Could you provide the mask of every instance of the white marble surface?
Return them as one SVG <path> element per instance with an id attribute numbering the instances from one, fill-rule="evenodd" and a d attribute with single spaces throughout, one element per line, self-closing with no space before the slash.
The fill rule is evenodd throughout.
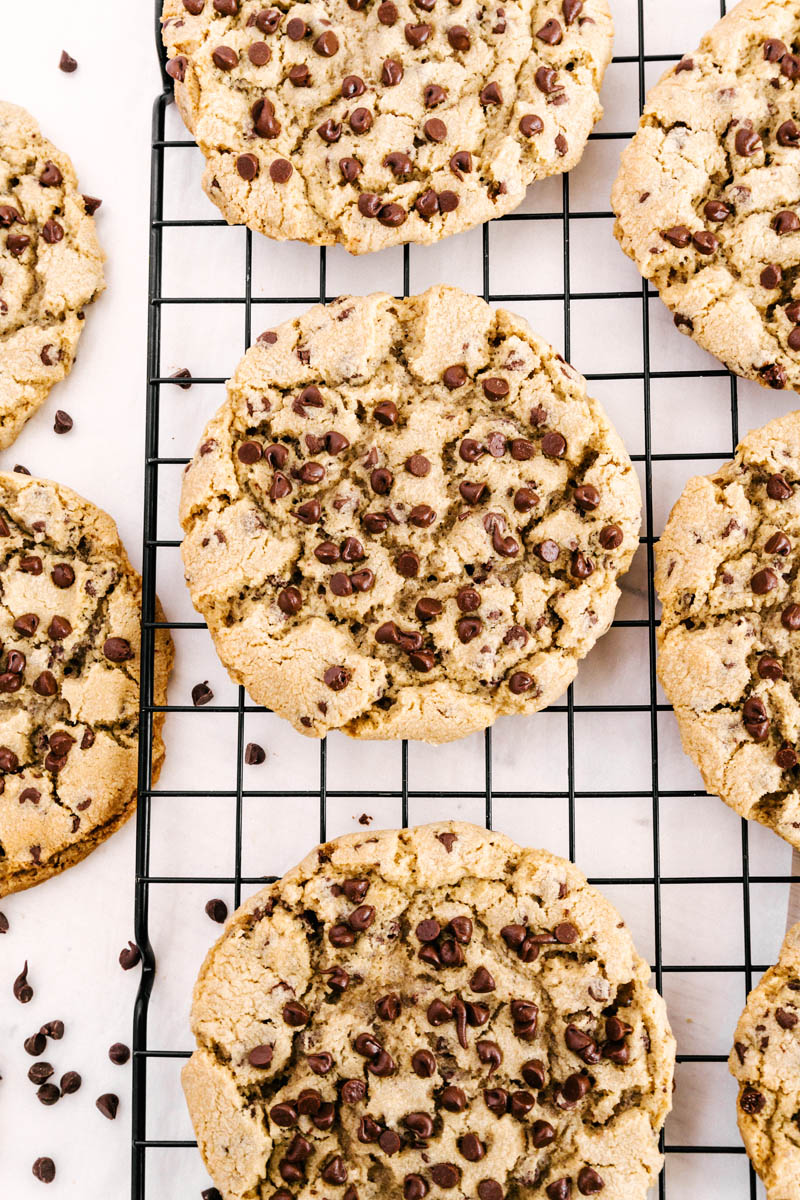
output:
<path id="1" fill-rule="evenodd" d="M 30 107 L 51 137 L 73 156 L 85 189 L 105 198 L 97 221 L 109 258 L 108 291 L 90 313 L 76 368 L 0 464 L 21 463 L 76 487 L 116 516 L 135 562 L 140 562 L 146 323 L 150 110 L 160 84 L 153 47 L 150 0 L 99 6 L 87 0 L 37 0 L 36 5 L 0 0 L 0 73 L 3 96 Z M 29 1200 L 44 1194 L 29 1169 L 37 1155 L 52 1155 L 59 1173 L 48 1194 L 68 1200 L 104 1200 L 129 1194 L 130 1070 L 107 1061 L 109 1044 L 128 1040 L 138 972 L 122 973 L 115 959 L 133 927 L 133 827 L 128 828 L 66 876 L 1 903 L 12 927 L 0 946 L 0 1195 Z M 576 787 L 595 794 L 576 801 L 576 859 L 621 908 L 643 953 L 655 961 L 654 886 L 613 880 L 654 877 L 650 714 L 627 714 L 577 713 L 575 732 Z M 557 712 L 498 724 L 493 738 L 495 792 L 533 790 L 554 794 L 534 801 L 495 796 L 494 825 L 523 841 L 567 853 L 567 746 L 565 714 Z M 212 894 L 233 900 L 229 884 L 153 884 L 150 925 L 159 968 L 150 1009 L 149 1048 L 186 1051 L 188 995 L 201 958 L 217 931 L 202 911 Z M 661 950 L 667 966 L 744 963 L 742 886 L 738 883 L 662 885 Z M 233 875 L 234 800 L 196 795 L 154 798 L 150 873 L 182 877 Z M 741 876 L 741 825 L 716 798 L 663 796 L 659 804 L 661 876 Z M 353 829 L 365 810 L 379 827 L 400 821 L 397 799 L 351 797 L 346 791 L 400 788 L 401 748 L 331 737 L 327 753 L 328 788 L 327 836 Z M 654 453 L 729 451 L 731 444 L 729 381 L 653 381 L 651 427 Z M 667 971 L 664 987 L 682 1054 L 726 1054 L 745 991 L 744 975 Z M 160 787 L 178 792 L 235 787 L 236 716 L 199 711 L 167 718 L 168 759 Z M 217 228 L 165 231 L 164 295 L 242 297 L 245 232 Z M 162 374 L 185 364 L 197 375 L 227 376 L 244 348 L 243 306 L 165 306 Z M 484 747 L 479 736 L 448 748 L 409 747 L 409 787 L 458 793 L 451 800 L 411 799 L 411 822 L 454 816 L 482 821 Z M 563 289 L 562 223 L 557 221 L 490 226 L 492 294 L 553 293 Z M 244 798 L 243 874 L 277 874 L 297 860 L 320 835 L 317 800 Z M 732 1086 L 724 1064 L 683 1064 L 666 1136 L 670 1145 L 738 1147 Z M 641 301 L 573 302 L 569 356 L 586 374 L 641 370 Z M 649 663 L 646 630 L 613 630 L 585 663 L 575 689 L 575 704 L 647 705 Z M 316 789 L 320 751 L 270 715 L 247 714 L 244 737 L 267 747 L 267 763 L 245 769 L 245 789 Z M 318 293 L 318 252 L 254 238 L 254 334 L 296 310 L 268 303 L 287 289 L 300 297 Z M 610 221 L 571 221 L 571 292 L 639 290 L 639 277 L 612 240 Z M 751 1194 L 743 1155 L 669 1155 L 667 1197 L 745 1200 Z M 719 13 L 719 0 L 645 0 L 647 54 L 681 53 Z M 411 250 L 411 290 L 439 281 L 482 290 L 481 232 L 473 231 L 435 247 Z M 190 391 L 163 389 L 160 452 L 166 456 L 188 456 L 222 395 L 220 387 L 195 385 Z M 57 1073 L 76 1068 L 85 1077 L 82 1091 L 45 1110 L 27 1080 L 23 1038 L 56 1016 L 67 1023 L 66 1037 L 45 1052 Z M 170 701 L 186 705 L 193 683 L 208 678 L 220 705 L 237 701 L 205 631 L 180 632 Z M 209 1182 L 194 1148 L 148 1150 L 147 1200 L 193 1200 Z M 327 254 L 327 293 L 402 288 L 402 251 L 392 250 L 357 261 L 336 249 Z M 192 1138 L 173 1059 L 149 1066 L 148 1139 Z M 621 143 L 597 140 L 569 181 L 572 212 L 606 210 Z M 194 148 L 168 151 L 166 217 L 216 217 L 198 185 L 203 162 Z M 750 933 L 754 962 L 773 960 L 785 926 L 788 888 L 768 883 L 752 885 Z M 652 369 L 716 368 L 716 364 L 677 332 L 656 301 L 650 306 Z M 645 451 L 641 381 L 593 383 L 633 454 Z M 671 713 L 658 718 L 659 785 L 665 792 L 700 789 L 699 775 L 682 754 Z M 604 93 L 606 130 L 633 129 L 639 100 L 636 64 L 612 66 Z M 653 464 L 653 521 L 656 534 L 687 476 L 709 465 L 685 462 Z M 175 549 L 159 553 L 158 591 L 172 619 L 193 619 Z M 763 829 L 750 831 L 750 873 L 777 876 L 791 869 L 789 848 Z M 790 397 L 740 386 L 740 429 L 748 429 L 789 408 Z M 566 349 L 563 306 L 558 302 L 514 303 L 539 331 Z M 161 471 L 159 536 L 176 537 L 180 467 Z M 646 616 L 646 561 L 640 550 L 617 614 L 626 619 Z M 637 53 L 636 0 L 611 0 L 618 26 L 617 55 Z M 562 184 L 554 180 L 530 191 L 526 211 L 558 211 Z M 27 957 L 36 996 L 26 1008 L 13 1001 L 10 984 Z M 94 1098 L 107 1090 L 120 1094 L 120 1114 L 113 1125 L 96 1112 Z M 51 431 L 56 406 L 73 413 L 76 429 L 63 439 Z M 56 69 L 62 47 L 79 59 L 79 72 L 67 77 Z M 186 136 L 172 110 L 168 136 Z M 662 67 L 650 64 L 649 83 Z"/>

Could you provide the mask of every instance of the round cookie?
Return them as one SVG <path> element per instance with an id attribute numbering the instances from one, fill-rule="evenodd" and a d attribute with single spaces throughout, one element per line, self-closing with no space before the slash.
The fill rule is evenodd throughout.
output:
<path id="1" fill-rule="evenodd" d="M 0 385 L 0 448 L 10 446 L 30 417 L 46 399 L 51 387 L 70 373 L 83 324 L 85 307 L 103 291 L 103 259 L 92 216 L 96 202 L 80 194 L 72 162 L 41 135 L 38 125 L 24 109 L 0 101 Z"/>
<path id="2" fill-rule="evenodd" d="M 800 774 L 797 750 L 800 739 L 800 600 L 800 412 L 794 412 L 751 433 L 739 444 L 734 461 L 719 468 L 712 476 L 692 478 L 674 508 L 656 550 L 656 586 L 664 609 L 659 632 L 658 676 L 677 715 L 684 748 L 700 769 L 709 792 L 718 794 L 740 814 L 766 825 L 800 848 Z"/>
<path id="3" fill-rule="evenodd" d="M 544 851 L 520 848 L 504 836 L 468 824 L 446 823 L 406 830 L 351 834 L 316 848 L 298 867 L 240 907 L 206 960 L 195 989 L 191 1022 L 198 1046 L 183 1071 L 184 1089 L 205 1163 L 225 1200 L 261 1195 L 306 1200 L 321 1194 L 352 1200 L 455 1195 L 490 1200 L 520 1194 L 535 1200 L 572 1200 L 601 1193 L 608 1200 L 643 1200 L 661 1166 L 657 1135 L 671 1106 L 675 1046 L 662 998 L 649 986 L 650 975 L 618 913 L 570 863 Z"/>
<path id="4" fill-rule="evenodd" d="M 593 126 L 603 113 L 597 96 L 611 55 L 613 32 L 607 0 L 524 0 L 514 5 L 452 0 L 316 0 L 273 8 L 252 0 L 164 0 L 162 27 L 177 104 L 207 160 L 203 187 L 229 223 L 243 223 L 274 238 L 292 238 L 319 244 L 340 243 L 355 254 L 405 242 L 430 243 L 517 208 L 532 181 L 569 170 L 579 161 Z"/>
<path id="5" fill-rule="evenodd" d="M 736 1030 L 734 1046 L 729 1059 L 730 1071 L 739 1083 L 737 1120 L 746 1149 L 756 1171 L 765 1184 L 768 1200 L 800 1200 L 800 1139 L 798 1135 L 798 1114 L 800 1110 L 800 923 L 787 933 L 777 964 L 768 971 L 750 994 Z"/>
<path id="6" fill-rule="evenodd" d="M 28 888 L 81 860 L 134 812 L 137 786 L 139 701 L 139 645 L 141 614 L 141 580 L 132 568 L 111 518 L 75 493 L 55 483 L 12 473 L 0 473 L 0 816 L 0 895 Z M 155 703 L 165 704 L 167 679 L 172 660 L 172 640 L 161 630 L 155 664 Z M 157 775 L 164 757 L 161 714 L 153 717 L 153 772 Z"/>
<path id="7" fill-rule="evenodd" d="M 566 690 L 581 659 L 610 625 L 619 592 L 617 581 L 636 549 L 640 515 L 640 487 L 627 455 L 600 406 L 586 395 L 585 381 L 519 318 L 454 289 L 440 287 L 402 301 L 383 294 L 340 298 L 260 336 L 229 382 L 228 400 L 210 422 L 185 476 L 181 504 L 184 565 L 193 603 L 205 618 L 223 663 L 254 699 L 288 718 L 300 732 L 318 737 L 337 727 L 353 736 L 448 741 L 486 727 L 502 713 L 530 713 L 547 706 Z"/>
<path id="8" fill-rule="evenodd" d="M 612 196 L 618 240 L 673 313 L 676 326 L 722 360 L 731 371 L 770 387 L 797 389 L 800 384 L 800 134 L 795 95 L 800 68 L 800 1 L 790 0 L 743 0 L 707 34 L 696 51 L 671 68 L 649 95 L 638 132 L 624 154 Z"/>

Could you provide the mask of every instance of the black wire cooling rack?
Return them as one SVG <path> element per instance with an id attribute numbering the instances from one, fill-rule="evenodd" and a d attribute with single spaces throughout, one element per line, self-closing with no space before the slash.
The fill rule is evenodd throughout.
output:
<path id="1" fill-rule="evenodd" d="M 647 633 L 649 704 L 580 705 L 569 688 L 565 703 L 549 710 L 567 715 L 566 774 L 562 790 L 500 790 L 493 786 L 492 730 L 485 732 L 482 772 L 469 791 L 421 790 L 410 786 L 408 744 L 402 743 L 399 789 L 329 790 L 327 745 L 308 743 L 308 756 L 318 755 L 318 784 L 314 789 L 246 790 L 243 775 L 246 715 L 260 711 L 241 688 L 234 706 L 213 705 L 197 710 L 179 703 L 160 708 L 153 701 L 155 631 L 165 626 L 155 616 L 160 549 L 170 553 L 169 570 L 180 571 L 179 542 L 159 537 L 159 474 L 162 468 L 177 468 L 188 460 L 161 456 L 159 437 L 162 389 L 180 385 L 161 373 L 162 315 L 167 304 L 239 304 L 243 310 L 245 347 L 249 346 L 254 312 L 263 300 L 253 297 L 253 233 L 246 231 L 243 291 L 240 297 L 177 298 L 162 295 L 164 229 L 226 227 L 223 220 L 170 220 L 164 218 L 165 166 L 169 156 L 185 154 L 193 141 L 166 139 L 166 113 L 173 101 L 171 81 L 163 70 L 159 18 L 162 0 L 156 0 L 156 37 L 162 59 L 163 91 L 154 103 L 150 229 L 149 322 L 144 518 L 141 720 L 136 860 L 135 935 L 144 959 L 135 1010 L 133 1048 L 132 1193 L 133 1200 L 167 1200 L 188 1194 L 175 1175 L 177 1190 L 156 1193 L 146 1180 L 149 1153 L 194 1147 L 195 1142 L 147 1136 L 148 1067 L 157 1059 L 174 1059 L 177 1071 L 189 1052 L 148 1044 L 148 1010 L 157 967 L 149 929 L 151 887 L 156 884 L 228 885 L 238 906 L 244 887 L 266 883 L 275 876 L 252 877 L 243 873 L 243 807 L 245 799 L 317 798 L 319 806 L 319 840 L 325 840 L 328 798 L 345 796 L 356 801 L 380 797 L 396 801 L 396 821 L 408 824 L 410 801 L 483 800 L 487 827 L 491 827 L 495 798 L 521 805 L 546 797 L 567 807 L 569 855 L 575 857 L 576 801 L 598 797 L 641 800 L 652 824 L 652 873 L 639 876 L 590 879 L 595 884 L 632 885 L 650 890 L 652 902 L 655 953 L 651 968 L 659 991 L 670 971 L 728 976 L 742 999 L 764 964 L 754 963 L 751 951 L 751 884 L 790 885 L 792 875 L 751 873 L 747 822 L 741 822 L 741 867 L 737 872 L 721 875 L 668 875 L 661 872 L 660 800 L 669 797 L 702 797 L 703 791 L 665 789 L 659 777 L 659 715 L 669 707 L 659 702 L 655 669 L 657 613 L 653 579 L 653 464 L 729 458 L 739 438 L 739 404 L 736 379 L 723 370 L 651 370 L 650 302 L 655 295 L 644 282 L 636 291 L 572 291 L 570 285 L 572 223 L 610 220 L 610 211 L 570 211 L 570 177 L 562 177 L 561 207 L 555 211 L 509 214 L 502 222 L 554 221 L 561 224 L 564 284 L 562 292 L 502 294 L 490 291 L 490 227 L 482 229 L 483 296 L 488 302 L 556 301 L 562 306 L 564 356 L 570 356 L 573 301 L 640 301 L 642 371 L 587 375 L 588 380 L 635 381 L 641 388 L 644 424 L 644 453 L 630 456 L 643 467 L 646 534 L 641 539 L 647 567 L 646 618 L 615 621 L 615 627 L 639 627 Z M 234 790 L 175 792 L 153 787 L 150 768 L 155 713 L 202 713 L 228 713 L 235 717 L 236 784 Z M 164 876 L 151 873 L 152 805 L 195 796 L 232 800 L 235 814 L 235 858 L 233 875 Z M 741 888 L 744 955 L 740 962 L 679 965 L 663 962 L 662 887 L 685 884 Z M 575 786 L 575 718 L 580 713 L 641 713 L 649 715 L 650 789 L 630 791 L 586 791 Z M 655 380 L 714 378 L 730 379 L 730 442 L 711 451 L 660 454 L 654 450 L 650 390 Z M 636 69 L 640 108 L 649 82 L 648 71 L 677 60 L 678 56 L 644 53 L 646 4 L 663 4 L 667 0 L 637 0 L 638 53 L 613 59 Z M 675 1154 L 744 1155 L 741 1144 L 671 1144 L 668 1125 L 663 1147 L 668 1157 Z M 269 305 L 305 305 L 332 299 L 326 284 L 326 249 L 320 249 L 318 293 L 306 296 L 269 297 Z M 758 1185 L 753 1170 L 742 1174 L 733 1200 L 755 1200 Z M 681 1054 L 678 1063 L 725 1064 L 726 1054 Z M 592 139 L 615 139 L 621 145 L 633 135 L 628 132 L 592 134 Z M 403 289 L 409 294 L 409 246 L 403 249 Z M 203 629 L 203 622 L 166 622 L 172 630 Z M 669 1170 L 661 1174 L 657 1194 L 667 1197 Z M 193 383 L 223 385 L 223 378 L 194 378 Z M 231 369 L 239 356 L 240 346 L 231 346 Z M 677 1200 L 679 1189 L 669 1186 L 670 1200 Z"/>

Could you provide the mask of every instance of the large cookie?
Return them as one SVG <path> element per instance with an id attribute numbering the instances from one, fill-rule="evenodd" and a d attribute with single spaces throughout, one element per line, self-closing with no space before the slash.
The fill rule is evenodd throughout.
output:
<path id="1" fill-rule="evenodd" d="M 183 1070 L 183 1083 L 202 1155 L 225 1200 L 275 1196 L 276 1200 L 308 1200 L 321 1195 L 349 1200 L 454 1196 L 493 1200 L 522 1195 L 534 1200 L 571 1200 L 600 1193 L 608 1200 L 643 1200 L 661 1165 L 657 1135 L 670 1108 L 675 1047 L 662 998 L 649 986 L 650 968 L 637 954 L 620 916 L 573 865 L 544 851 L 520 848 L 503 835 L 465 824 L 451 823 L 340 838 L 315 849 L 297 868 L 239 908 L 208 956 L 195 989 L 192 1024 L 198 1047 Z"/>
<path id="2" fill-rule="evenodd" d="M 85 308 L 103 289 L 103 256 L 95 233 L 94 203 L 80 194 L 72 162 L 41 135 L 38 125 L 28 113 L 14 105 L 0 102 L 0 449 L 10 445 L 47 396 L 51 387 L 70 372 L 83 325 Z"/>
<path id="3" fill-rule="evenodd" d="M 797 567 L 800 558 L 800 412 L 795 412 L 749 434 L 738 447 L 735 459 L 708 477 L 691 478 L 674 508 L 656 550 L 656 585 L 664 608 L 659 633 L 659 676 L 678 719 L 684 748 L 700 768 L 709 792 L 717 793 L 741 815 L 763 823 L 800 848 L 800 774 L 797 749 L 800 740 L 800 590 Z"/>
<path id="4" fill-rule="evenodd" d="M 82 859 L 130 816 L 135 807 L 138 757 L 141 581 L 131 566 L 111 518 L 66 487 L 18 474 L 0 473 L 0 880 L 0 895 L 30 887 Z M 168 633 L 161 631 L 155 663 L 155 702 L 164 704 L 173 648 Z M 164 715 L 154 716 L 153 770 L 157 774 L 165 753 L 160 733 Z"/>
<path id="5" fill-rule="evenodd" d="M 193 602 L 206 619 L 225 667 L 253 696 L 314 737 L 337 727 L 359 737 L 412 737 L 440 743 L 486 727 L 501 713 L 530 713 L 551 703 L 567 688 L 582 658 L 610 624 L 619 592 L 616 581 L 636 550 L 640 513 L 639 485 L 623 446 L 580 376 L 519 318 L 456 290 L 441 287 L 402 301 L 383 294 L 338 299 L 260 336 L 230 380 L 228 399 L 207 427 L 185 478 L 181 506 L 184 564 Z"/>
<path id="6" fill-rule="evenodd" d="M 579 161 L 592 127 L 603 113 L 597 95 L 611 54 L 612 26 L 607 0 L 488 0 L 314 0 L 270 9 L 258 0 L 164 0 L 163 33 L 179 108 L 208 161 L 203 187 L 230 223 L 244 223 L 268 236 L 344 245 L 355 254 L 403 242 L 431 242 L 507 212 L 519 205 L 531 181 L 571 169 Z"/>
<path id="7" fill-rule="evenodd" d="M 617 216 L 616 233 L 619 241 L 674 314 L 675 324 L 737 373 L 773 388 L 799 388 L 800 379 L 800 124 L 796 99 L 800 70 L 800 2 L 796 0 L 743 0 L 705 36 L 698 50 L 673 67 L 650 93 L 635 139 L 625 151 L 612 199 Z"/>
<path id="8" fill-rule="evenodd" d="M 739 1083 L 737 1111 L 738 1125 L 752 1164 L 766 1186 L 768 1200 L 800 1200 L 800 927 L 798 923 L 787 934 L 777 964 L 768 971 L 750 994 L 736 1030 L 734 1046 L 729 1059 L 730 1070 Z"/>

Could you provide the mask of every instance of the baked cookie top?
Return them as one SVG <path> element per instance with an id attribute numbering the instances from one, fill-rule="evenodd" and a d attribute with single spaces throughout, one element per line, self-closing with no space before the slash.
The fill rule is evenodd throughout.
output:
<path id="1" fill-rule="evenodd" d="M 691 479 L 674 508 L 656 550 L 656 586 L 664 608 L 659 633 L 658 674 L 677 716 L 685 749 L 700 768 L 708 791 L 718 794 L 740 814 L 763 823 L 800 848 L 800 798 L 797 748 L 800 736 L 800 592 L 796 566 L 800 560 L 800 412 L 794 412 L 750 433 L 738 446 L 735 459 L 710 476 Z"/>
<path id="2" fill-rule="evenodd" d="M 697 50 L 668 71 L 649 96 L 636 136 L 624 153 L 612 196 L 618 240 L 673 313 L 676 326 L 722 360 L 732 371 L 776 389 L 800 386 L 800 130 L 795 95 L 800 69 L 800 2 L 793 0 L 743 0 L 706 35 Z"/>
<path id="3" fill-rule="evenodd" d="M 103 254 L 99 246 L 92 216 L 96 202 L 80 194 L 72 162 L 41 135 L 38 125 L 24 109 L 0 101 L 0 449 L 10 445 L 56 383 L 70 372 L 83 324 L 85 307 L 103 290 Z"/>
<path id="4" fill-rule="evenodd" d="M 670 1106 L 675 1048 L 663 1001 L 649 986 L 650 968 L 638 955 L 619 915 L 569 862 L 471 825 L 447 823 L 413 829 L 346 836 L 317 848 L 293 871 L 239 908 L 205 961 L 195 991 L 191 1022 L 198 1046 L 183 1072 L 184 1089 L 205 1163 L 226 1200 L 257 1196 L 304 1200 L 321 1194 L 353 1200 L 454 1195 L 500 1200 L 507 1194 L 559 1200 L 599 1194 L 611 1200 L 643 1200 L 661 1165 L 657 1137 Z"/>
<path id="5" fill-rule="evenodd" d="M 739 1021 L 729 1062 L 731 1072 L 739 1083 L 737 1118 L 740 1132 L 753 1165 L 766 1187 L 768 1200 L 798 1200 L 800 1196 L 800 988 L 800 927 L 798 923 L 787 933 L 778 962 L 749 994 L 746 1007 Z"/>
<path id="6" fill-rule="evenodd" d="M 308 0 L 276 8 L 248 0 L 164 0 L 163 33 L 179 109 L 207 159 L 204 188 L 230 223 L 243 223 L 271 237 L 340 244 L 356 254 L 403 242 L 432 242 L 516 208 L 531 181 L 571 169 L 580 159 L 591 128 L 603 113 L 597 95 L 611 54 L 612 26 L 607 0 L 428 0 Z"/>
<path id="7" fill-rule="evenodd" d="M 447 741 L 488 726 L 501 713 L 530 713 L 551 703 L 567 688 L 582 658 L 610 624 L 619 593 L 617 582 L 636 549 L 640 515 L 639 484 L 623 446 L 580 376 L 519 318 L 454 289 L 439 287 L 404 301 L 382 294 L 340 298 L 260 336 L 229 382 L 228 399 L 207 427 L 185 477 L 181 503 L 187 583 L 229 672 L 252 696 L 313 737 L 339 727 L 352 736 Z"/>
<path id="8" fill-rule="evenodd" d="M 140 580 L 130 564 L 112 519 L 93 505 L 59 484 L 12 473 L 0 473 L 0 842 L 0 895 L 26 888 L 75 863 L 91 851 L 133 812 L 136 798 L 139 700 Z M 161 632 L 155 670 L 155 694 L 163 704 L 173 649 L 168 635 Z M 164 752 L 160 734 L 163 717 L 154 721 L 153 769 L 159 770 Z"/>

